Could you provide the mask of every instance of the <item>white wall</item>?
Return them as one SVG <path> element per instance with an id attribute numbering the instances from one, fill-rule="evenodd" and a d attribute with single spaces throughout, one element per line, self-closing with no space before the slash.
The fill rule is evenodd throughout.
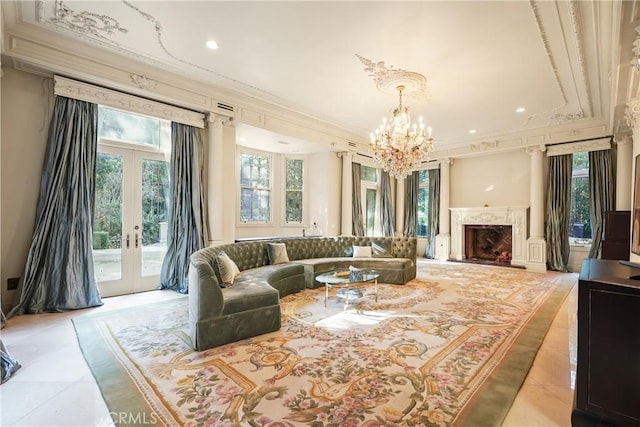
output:
<path id="1" fill-rule="evenodd" d="M 495 207 L 504 206 L 530 206 L 530 157 L 522 150 L 511 152 L 467 158 L 456 158 L 450 168 L 450 204 L 451 208 L 460 207 L 482 207 L 486 205 Z"/>
<path id="2" fill-rule="evenodd" d="M 15 291 L 7 291 L 7 279 L 22 276 L 33 231 L 41 174 L 46 147 L 46 142 L 53 101 L 52 80 L 7 68 L 1 81 L 2 88 L 1 111 L 2 132 L 1 182 L 2 208 L 1 237 L 1 269 L 2 297 L 3 311 L 13 304 Z"/>

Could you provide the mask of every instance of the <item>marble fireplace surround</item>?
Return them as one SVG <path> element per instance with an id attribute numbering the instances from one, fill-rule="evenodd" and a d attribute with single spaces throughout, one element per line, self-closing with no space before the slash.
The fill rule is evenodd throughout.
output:
<path id="1" fill-rule="evenodd" d="M 528 211 L 529 207 L 486 207 L 464 208 L 450 208 L 451 216 L 451 245 L 450 258 L 454 260 L 461 260 L 465 259 L 464 249 L 465 247 L 465 234 L 464 225 L 512 225 L 512 256 L 511 265 L 525 266 L 527 257 Z"/>

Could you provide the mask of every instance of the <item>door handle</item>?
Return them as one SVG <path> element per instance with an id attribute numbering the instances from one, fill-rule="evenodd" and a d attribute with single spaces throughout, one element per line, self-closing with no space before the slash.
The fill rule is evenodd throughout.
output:
<path id="1" fill-rule="evenodd" d="M 130 236 L 131 235 L 127 234 L 126 239 L 126 248 L 128 249 L 130 245 Z"/>
<path id="2" fill-rule="evenodd" d="M 138 248 L 139 242 L 138 233 L 135 233 L 135 248 Z"/>

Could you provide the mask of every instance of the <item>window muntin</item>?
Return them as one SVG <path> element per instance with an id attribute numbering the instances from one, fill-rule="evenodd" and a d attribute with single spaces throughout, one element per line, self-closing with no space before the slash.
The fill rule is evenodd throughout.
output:
<path id="1" fill-rule="evenodd" d="M 573 164 L 571 188 L 570 227 L 569 231 L 570 243 L 575 244 L 591 244 L 592 240 L 592 234 L 590 221 L 589 162 L 588 152 L 578 152 L 573 154 Z"/>
<path id="2" fill-rule="evenodd" d="M 268 156 L 242 152 L 240 156 L 240 220 L 245 223 L 260 222 L 270 222 L 271 218 L 271 188 L 272 158 Z"/>
<path id="3" fill-rule="evenodd" d="M 421 170 L 419 173 L 419 182 L 417 202 L 417 220 L 418 224 L 416 233 L 418 237 L 428 237 L 430 225 L 428 222 L 429 214 L 429 175 L 427 170 Z"/>
<path id="4" fill-rule="evenodd" d="M 304 211 L 303 207 L 304 195 L 304 161 L 301 159 L 285 158 L 285 223 L 289 224 L 294 223 L 299 224 L 303 223 L 303 215 Z"/>

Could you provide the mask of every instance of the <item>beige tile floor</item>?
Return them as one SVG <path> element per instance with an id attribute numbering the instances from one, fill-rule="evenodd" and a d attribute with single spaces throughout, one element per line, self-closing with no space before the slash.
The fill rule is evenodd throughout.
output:
<path id="1" fill-rule="evenodd" d="M 23 366 L 14 377 L 0 387 L 0 426 L 113 426 L 108 410 L 78 347 L 74 329 L 70 318 L 91 311 L 100 311 L 173 298 L 180 295 L 170 291 L 152 291 L 128 296 L 105 298 L 103 307 L 66 313 L 18 316 L 10 320 L 5 328 L 0 331 L 2 339 L 9 351 Z M 577 285 L 572 291 L 561 307 L 541 347 L 525 382 L 504 422 L 502 427 L 569 427 L 573 396 L 573 387 L 576 365 L 576 325 Z"/>

